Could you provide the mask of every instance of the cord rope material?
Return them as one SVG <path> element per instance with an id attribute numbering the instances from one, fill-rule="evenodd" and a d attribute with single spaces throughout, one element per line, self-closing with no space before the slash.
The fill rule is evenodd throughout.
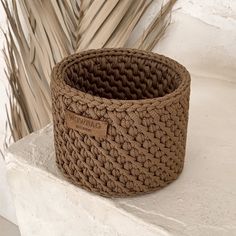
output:
<path id="1" fill-rule="evenodd" d="M 177 62 L 164 56 L 149 52 L 133 49 L 99 49 L 97 50 L 90 50 L 69 56 L 55 66 L 52 73 L 51 88 L 54 131 L 54 137 L 57 165 L 68 180 L 78 186 L 106 197 L 118 197 L 129 196 L 153 191 L 165 186 L 177 178 L 183 169 L 185 152 L 188 118 L 190 87 L 190 76 L 187 70 Z M 67 116 L 68 111 L 73 115 Z M 101 128 L 101 123 L 105 128 Z"/>

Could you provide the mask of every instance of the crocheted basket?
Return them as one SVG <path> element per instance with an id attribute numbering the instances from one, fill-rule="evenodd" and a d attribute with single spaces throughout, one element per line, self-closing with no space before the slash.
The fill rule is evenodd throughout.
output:
<path id="1" fill-rule="evenodd" d="M 76 185 L 101 195 L 109 197 L 128 196 L 152 191 L 167 185 L 178 177 L 182 170 L 184 164 L 190 89 L 190 75 L 184 67 L 172 59 L 154 53 L 132 49 L 101 49 L 97 50 L 90 50 L 67 57 L 53 68 L 51 84 L 55 147 L 57 165 L 67 179 Z"/>

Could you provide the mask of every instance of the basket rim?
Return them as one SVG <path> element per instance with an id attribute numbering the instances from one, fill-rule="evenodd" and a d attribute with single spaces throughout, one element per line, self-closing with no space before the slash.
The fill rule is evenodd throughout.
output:
<path id="1" fill-rule="evenodd" d="M 103 48 L 99 49 L 91 49 L 87 50 L 67 56 L 60 62 L 55 65 L 53 69 L 51 79 L 50 86 L 55 89 L 55 85 L 59 93 L 63 95 L 69 95 L 73 96 L 74 100 L 79 100 L 75 98 L 82 98 L 90 102 L 96 101 L 98 104 L 102 104 L 108 106 L 112 104 L 116 106 L 122 106 L 123 108 L 127 106 L 138 105 L 153 105 L 153 103 L 160 103 L 165 101 L 167 102 L 182 94 L 190 85 L 190 75 L 186 68 L 178 62 L 166 56 L 156 53 L 138 49 L 128 48 Z M 98 96 L 83 92 L 67 84 L 64 79 L 64 75 L 67 68 L 80 61 L 97 57 L 110 56 L 120 56 L 122 55 L 131 56 L 135 56 L 141 58 L 149 60 L 154 60 L 159 63 L 161 63 L 170 68 L 181 77 L 181 81 L 178 87 L 173 91 L 161 97 L 157 97 L 140 99 L 116 99 L 114 98 L 110 99 L 103 97 Z"/>

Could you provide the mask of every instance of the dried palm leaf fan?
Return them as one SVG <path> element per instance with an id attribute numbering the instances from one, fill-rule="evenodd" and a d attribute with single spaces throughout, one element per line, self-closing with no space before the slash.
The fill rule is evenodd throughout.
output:
<path id="1" fill-rule="evenodd" d="M 41 128 L 51 121 L 51 102 L 49 85 L 51 72 L 54 65 L 67 55 L 87 49 L 107 47 L 124 47 L 135 27 L 149 7 L 157 1 L 150 0 L 142 0 L 138 1 L 134 0 L 113 0 L 109 1 L 105 0 L 59 0 L 36 1 L 26 0 L 1 0 L 7 16 L 9 26 L 9 30 L 6 36 L 7 42 L 5 50 L 5 55 L 7 67 L 6 73 L 8 78 L 11 89 L 9 97 L 10 105 L 7 110 L 8 116 L 8 121 L 11 131 L 14 140 L 18 140 L 29 133 Z M 170 0 L 159 10 L 151 23 L 137 41 L 133 43 L 132 47 L 151 51 L 163 34 L 169 22 L 169 14 L 176 0 Z"/>

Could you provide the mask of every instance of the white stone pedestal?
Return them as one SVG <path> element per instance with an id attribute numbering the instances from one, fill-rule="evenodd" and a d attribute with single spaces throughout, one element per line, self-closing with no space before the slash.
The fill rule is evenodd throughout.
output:
<path id="1" fill-rule="evenodd" d="M 107 199 L 85 191 L 68 183 L 57 170 L 55 163 L 52 129 L 51 125 L 42 130 L 27 137 L 11 146 L 6 157 L 8 178 L 15 202 L 19 226 L 22 236 L 153 236 L 231 236 L 236 235 L 236 84 L 225 81 L 202 78 L 193 78 L 191 98 L 186 160 L 185 168 L 179 179 L 165 188 L 157 192 L 137 197 L 120 199 Z"/>

